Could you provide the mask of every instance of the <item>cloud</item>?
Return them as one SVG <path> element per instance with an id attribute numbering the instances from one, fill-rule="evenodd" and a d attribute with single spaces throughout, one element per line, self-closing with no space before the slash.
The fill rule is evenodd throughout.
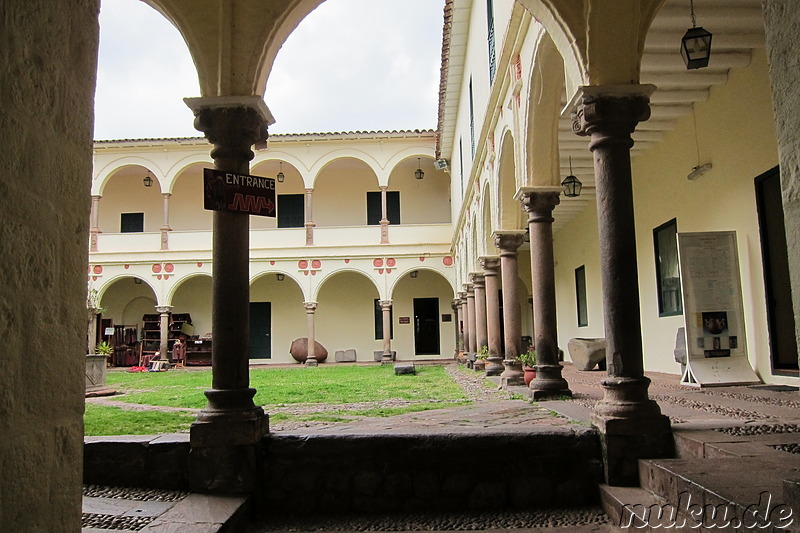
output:
<path id="1" fill-rule="evenodd" d="M 275 133 L 434 128 L 436 123 L 443 0 L 327 0 L 308 16 L 289 37 L 277 56 L 267 84 L 265 100 L 278 121 L 270 130 Z M 104 0 L 101 12 L 101 34 L 96 103 L 95 139 L 154 137 L 199 136 L 192 126 L 192 114 L 182 101 L 183 96 L 199 96 L 199 85 L 190 55 L 178 31 L 156 11 L 138 0 Z"/>

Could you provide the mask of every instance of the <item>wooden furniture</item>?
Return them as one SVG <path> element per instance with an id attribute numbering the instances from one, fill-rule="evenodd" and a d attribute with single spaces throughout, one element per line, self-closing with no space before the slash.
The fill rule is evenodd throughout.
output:
<path id="1" fill-rule="evenodd" d="M 211 365 L 212 359 L 212 341 L 210 336 L 202 337 L 193 336 L 186 340 L 185 363 L 186 366 L 196 366 Z"/>

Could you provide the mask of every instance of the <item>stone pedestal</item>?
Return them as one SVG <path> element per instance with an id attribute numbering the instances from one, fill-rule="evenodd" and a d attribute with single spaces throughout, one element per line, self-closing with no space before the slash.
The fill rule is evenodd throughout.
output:
<path id="1" fill-rule="evenodd" d="M 578 370 L 587 371 L 591 370 L 600 364 L 600 370 L 605 369 L 606 365 L 606 346 L 605 339 L 601 338 L 572 338 L 568 343 L 568 348 L 573 364 Z"/>

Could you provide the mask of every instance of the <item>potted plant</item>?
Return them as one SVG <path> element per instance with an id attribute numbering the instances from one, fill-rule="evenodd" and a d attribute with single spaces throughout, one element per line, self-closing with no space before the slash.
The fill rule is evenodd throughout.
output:
<path id="1" fill-rule="evenodd" d="M 536 371 L 535 369 L 537 353 L 531 345 L 526 352 L 519 355 L 518 357 L 523 366 L 524 378 L 525 385 L 528 386 L 532 380 L 536 377 Z"/>
<path id="2" fill-rule="evenodd" d="M 490 353 L 488 347 L 489 346 L 483 346 L 478 352 L 476 356 L 476 360 L 473 366 L 474 370 L 481 371 L 485 369 L 486 361 L 488 358 Z"/>
<path id="3" fill-rule="evenodd" d="M 112 355 L 114 351 L 114 347 L 106 341 L 102 341 L 96 345 L 95 350 L 96 354 L 108 356 Z"/>

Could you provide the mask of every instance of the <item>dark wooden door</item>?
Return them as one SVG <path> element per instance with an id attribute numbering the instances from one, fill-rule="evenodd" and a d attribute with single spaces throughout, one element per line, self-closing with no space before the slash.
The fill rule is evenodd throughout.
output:
<path id="1" fill-rule="evenodd" d="M 437 298 L 414 298 L 413 304 L 414 314 L 414 331 L 415 355 L 433 355 L 440 354 L 439 302 Z"/>

